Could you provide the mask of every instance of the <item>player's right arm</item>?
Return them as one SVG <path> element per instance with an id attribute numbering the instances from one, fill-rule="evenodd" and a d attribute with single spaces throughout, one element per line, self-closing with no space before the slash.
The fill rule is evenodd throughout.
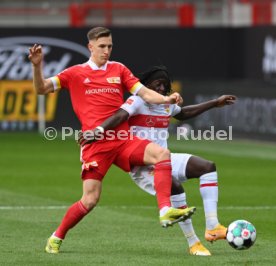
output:
<path id="1" fill-rule="evenodd" d="M 120 108 L 118 111 L 108 118 L 99 126 L 92 130 L 90 130 L 83 132 L 79 132 L 78 139 L 78 144 L 82 146 L 93 142 L 96 140 L 97 136 L 99 136 L 104 132 L 107 130 L 115 128 L 125 121 L 129 119 L 129 113 L 123 109 Z"/>
<path id="2" fill-rule="evenodd" d="M 37 44 L 36 43 L 33 47 L 29 48 L 29 55 L 28 57 L 32 64 L 33 68 L 33 83 L 35 90 L 37 94 L 47 94 L 54 91 L 54 86 L 51 80 L 49 79 L 44 79 L 42 68 L 42 63 L 43 57 L 42 46 Z"/>

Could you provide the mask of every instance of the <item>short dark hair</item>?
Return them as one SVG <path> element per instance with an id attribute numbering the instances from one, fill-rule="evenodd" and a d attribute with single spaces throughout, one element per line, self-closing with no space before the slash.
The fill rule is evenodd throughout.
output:
<path id="1" fill-rule="evenodd" d="M 111 35 L 111 31 L 107 28 L 103 27 L 96 27 L 89 30 L 89 32 L 87 34 L 88 41 L 93 40 L 97 40 L 101 37 L 107 37 Z"/>

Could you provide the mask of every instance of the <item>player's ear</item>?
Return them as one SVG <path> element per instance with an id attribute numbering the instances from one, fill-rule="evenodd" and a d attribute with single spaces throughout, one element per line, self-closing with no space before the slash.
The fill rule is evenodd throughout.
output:
<path id="1" fill-rule="evenodd" d="M 91 41 L 87 44 L 87 46 L 90 52 L 94 51 L 93 50 L 93 45 Z"/>

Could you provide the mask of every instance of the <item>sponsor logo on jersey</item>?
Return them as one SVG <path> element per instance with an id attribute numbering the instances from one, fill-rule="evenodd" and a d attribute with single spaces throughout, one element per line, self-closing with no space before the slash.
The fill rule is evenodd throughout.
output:
<path id="1" fill-rule="evenodd" d="M 126 101 L 126 105 L 127 104 L 131 105 L 132 104 L 134 100 L 133 99 L 129 99 Z"/>
<path id="2" fill-rule="evenodd" d="M 109 77 L 111 78 L 107 78 L 108 83 L 115 84 L 121 84 L 121 80 L 120 77 Z"/>
<path id="3" fill-rule="evenodd" d="M 120 91 L 118 88 L 96 88 L 94 89 L 87 89 L 85 92 L 86 95 L 95 94 L 110 93 L 118 93 L 119 95 Z"/>
<path id="4" fill-rule="evenodd" d="M 150 116 L 146 118 L 146 125 L 150 127 L 153 127 L 155 125 L 155 121 L 154 117 Z"/>

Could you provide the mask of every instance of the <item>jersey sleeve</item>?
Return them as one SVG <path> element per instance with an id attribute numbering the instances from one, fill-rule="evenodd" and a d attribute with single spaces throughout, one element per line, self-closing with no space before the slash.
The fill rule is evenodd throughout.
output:
<path id="1" fill-rule="evenodd" d="M 52 82 L 54 87 L 54 91 L 55 91 L 62 88 L 69 88 L 69 84 L 74 72 L 72 67 L 64 70 L 55 76 L 50 78 L 50 79 Z"/>
<path id="2" fill-rule="evenodd" d="M 143 104 L 143 100 L 138 96 L 131 96 L 126 100 L 124 104 L 122 104 L 120 108 L 128 112 L 129 114 L 129 116 L 131 116 L 138 113 L 140 108 Z"/>
<path id="3" fill-rule="evenodd" d="M 171 110 L 171 116 L 174 116 L 181 112 L 181 107 L 176 104 L 171 105 L 172 109 Z"/>
<path id="4" fill-rule="evenodd" d="M 122 65 L 122 81 L 126 90 L 130 92 L 131 94 L 136 95 L 138 92 L 143 86 L 143 84 L 141 84 L 138 78 L 133 75 L 133 74 L 126 66 Z"/>

